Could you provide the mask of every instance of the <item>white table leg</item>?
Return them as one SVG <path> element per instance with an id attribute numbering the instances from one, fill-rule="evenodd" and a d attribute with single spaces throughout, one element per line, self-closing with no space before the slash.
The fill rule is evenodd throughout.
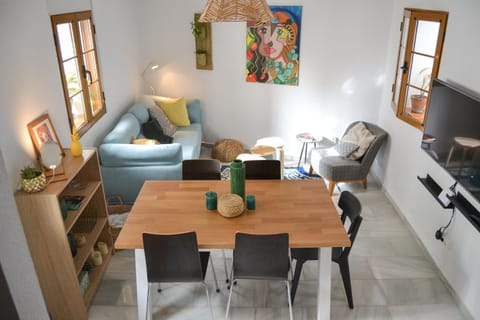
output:
<path id="1" fill-rule="evenodd" d="M 319 266 L 318 273 L 318 282 L 317 305 L 317 320 L 330 320 L 330 310 L 331 288 L 331 262 L 332 248 L 328 247 L 323 247 L 318 249 L 319 251 L 318 255 L 319 259 L 318 262 Z"/>
<path id="2" fill-rule="evenodd" d="M 283 146 L 281 146 L 276 148 L 276 159 L 280 161 L 281 171 L 281 178 L 283 181 L 284 177 L 284 151 Z"/>
<path id="3" fill-rule="evenodd" d="M 137 300 L 138 320 L 146 319 L 147 296 L 148 294 L 148 283 L 146 271 L 146 264 L 145 257 L 143 249 L 135 249 L 135 264 L 136 278 L 137 296 Z"/>

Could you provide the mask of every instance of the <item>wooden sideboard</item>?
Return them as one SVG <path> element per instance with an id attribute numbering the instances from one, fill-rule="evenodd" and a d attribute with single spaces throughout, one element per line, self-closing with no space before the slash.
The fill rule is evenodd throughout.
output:
<path id="1" fill-rule="evenodd" d="M 49 314 L 54 319 L 87 319 L 87 309 L 93 298 L 113 253 L 113 244 L 99 165 L 96 149 L 84 149 L 82 157 L 73 157 L 67 148 L 63 162 L 64 173 L 66 179 L 50 183 L 43 191 L 29 194 L 23 191 L 16 192 L 15 197 L 19 213 L 37 275 Z M 104 242 L 108 248 L 108 253 L 102 255 L 103 264 L 95 266 L 88 260 L 98 241 Z M 79 196 L 84 197 L 80 206 L 77 210 L 66 211 L 62 216 L 61 199 L 66 196 Z M 89 285 L 82 295 L 79 281 L 80 275 L 85 275 L 85 269 L 90 269 L 88 273 Z M 72 244 L 75 233 L 84 237 L 83 245 L 77 248 L 73 257 Z"/>

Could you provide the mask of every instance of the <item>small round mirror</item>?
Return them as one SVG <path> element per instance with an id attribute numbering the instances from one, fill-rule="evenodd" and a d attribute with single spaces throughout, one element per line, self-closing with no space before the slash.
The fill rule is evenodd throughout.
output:
<path id="1" fill-rule="evenodd" d="M 40 151 L 41 159 L 42 164 L 49 169 L 54 169 L 60 165 L 62 160 L 60 149 L 57 143 L 53 141 L 46 141 L 42 146 Z"/>

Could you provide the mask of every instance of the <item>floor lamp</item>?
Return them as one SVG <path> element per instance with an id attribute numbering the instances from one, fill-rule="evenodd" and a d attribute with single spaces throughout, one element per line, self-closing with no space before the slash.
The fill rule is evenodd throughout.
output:
<path id="1" fill-rule="evenodd" d="M 151 72 L 159 68 L 159 65 L 154 63 L 151 63 L 147 65 L 147 66 L 143 71 L 141 75 L 143 80 L 149 87 L 152 91 L 153 95 L 157 95 L 156 94 L 154 87 L 146 80 L 146 75 Z"/>

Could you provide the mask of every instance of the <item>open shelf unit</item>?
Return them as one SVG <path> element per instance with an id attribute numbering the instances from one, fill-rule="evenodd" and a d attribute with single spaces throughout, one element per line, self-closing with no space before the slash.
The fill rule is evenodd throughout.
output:
<path id="1" fill-rule="evenodd" d="M 98 288 L 113 253 L 113 244 L 99 166 L 97 153 L 95 149 L 85 149 L 82 157 L 73 157 L 69 150 L 65 150 L 63 161 L 66 179 L 50 183 L 46 189 L 40 192 L 30 194 L 20 191 L 15 194 L 15 198 L 24 230 L 48 311 L 53 319 L 88 319 L 87 310 Z M 90 255 L 99 241 L 104 242 L 108 248 L 108 253 L 102 256 L 102 265 L 96 266 L 89 261 Z M 61 201 L 67 196 L 81 196 L 81 203 L 77 210 L 69 210 L 63 219 Z M 85 269 L 88 273 L 89 285 L 82 295 L 78 277 Z M 81 234 L 85 239 L 83 245 L 76 247 L 72 240 L 75 234 Z"/>
<path id="2" fill-rule="evenodd" d="M 458 209 L 475 228 L 480 232 L 480 212 L 459 192 L 452 196 L 448 196 L 448 199 L 452 202 L 446 207 L 438 198 L 442 190 L 442 188 L 427 174 L 426 178 L 418 177 L 417 178 L 433 196 L 441 206 L 445 209 L 449 209 L 454 208 Z"/>
<path id="3" fill-rule="evenodd" d="M 449 198 L 453 204 L 466 218 L 479 232 L 480 230 L 480 212 L 462 195 L 459 191 L 456 196 L 452 197 L 449 197 Z M 474 217 L 479 217 L 477 218 Z"/>
<path id="4" fill-rule="evenodd" d="M 430 175 L 426 174 L 428 175 L 424 178 L 420 177 L 417 176 L 418 179 L 433 196 L 441 206 L 445 209 L 449 209 L 453 208 L 453 204 L 451 203 L 447 206 L 446 206 L 439 200 L 439 196 L 442 191 L 442 188 L 432 179 Z"/>

